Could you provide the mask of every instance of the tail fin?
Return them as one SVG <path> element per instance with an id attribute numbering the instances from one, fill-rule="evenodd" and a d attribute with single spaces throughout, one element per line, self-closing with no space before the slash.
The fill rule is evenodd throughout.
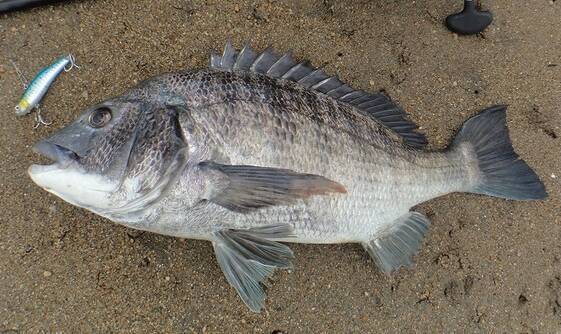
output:
<path id="1" fill-rule="evenodd" d="M 466 121 L 453 143 L 453 147 L 458 147 L 466 142 L 471 144 L 478 161 L 480 180 L 470 192 L 515 200 L 533 200 L 547 198 L 547 193 L 543 184 L 535 173 L 514 151 L 508 133 L 506 125 L 506 106 L 494 106 L 484 110 L 477 115 Z"/>

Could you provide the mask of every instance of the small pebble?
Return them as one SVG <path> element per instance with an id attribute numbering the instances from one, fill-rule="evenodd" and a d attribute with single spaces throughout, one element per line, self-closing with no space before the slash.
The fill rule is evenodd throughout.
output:
<path id="1" fill-rule="evenodd" d="M 166 281 L 170 281 L 172 279 L 168 276 L 166 276 L 165 279 Z"/>
<path id="2" fill-rule="evenodd" d="M 49 271 L 44 271 L 43 274 L 44 277 L 49 277 L 53 274 Z"/>
<path id="3" fill-rule="evenodd" d="M 369 293 L 365 291 L 364 294 L 364 296 L 368 297 L 369 295 Z"/>
<path id="4" fill-rule="evenodd" d="M 556 175 L 552 173 L 551 176 L 551 178 L 554 178 L 555 180 L 556 176 Z"/>
<path id="5" fill-rule="evenodd" d="M 375 84 L 376 83 L 372 80 L 369 81 L 370 86 L 374 86 Z"/>
<path id="6" fill-rule="evenodd" d="M 458 84 L 455 80 L 452 85 L 453 85 L 455 88 Z"/>
<path id="7" fill-rule="evenodd" d="M 53 204 L 49 206 L 49 211 L 54 214 L 58 212 L 58 210 L 56 206 L 56 205 Z"/>
<path id="8" fill-rule="evenodd" d="M 234 10 L 237 14 L 240 10 L 239 5 L 237 4 L 235 4 L 234 9 Z"/>

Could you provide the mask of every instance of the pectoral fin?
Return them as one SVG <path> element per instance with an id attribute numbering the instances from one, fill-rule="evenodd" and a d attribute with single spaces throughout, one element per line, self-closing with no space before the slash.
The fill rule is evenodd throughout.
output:
<path id="1" fill-rule="evenodd" d="M 215 172 L 223 176 L 222 181 L 217 183 L 208 200 L 231 210 L 239 212 L 246 212 L 267 206 L 292 204 L 295 200 L 317 195 L 326 195 L 332 193 L 346 193 L 346 189 L 341 184 L 318 175 L 298 173 L 291 170 L 265 167 L 241 165 L 223 165 L 210 162 L 200 163 L 200 168 Z"/>
<path id="2" fill-rule="evenodd" d="M 215 233 L 213 244 L 217 260 L 227 280 L 236 290 L 238 294 L 247 306 L 254 312 L 260 312 L 264 306 L 265 294 L 260 284 L 277 268 L 287 268 L 291 267 L 290 259 L 293 258 L 293 252 L 286 246 L 268 239 L 284 239 L 292 237 L 292 229 L 290 225 L 275 225 L 245 230 L 223 230 Z"/>

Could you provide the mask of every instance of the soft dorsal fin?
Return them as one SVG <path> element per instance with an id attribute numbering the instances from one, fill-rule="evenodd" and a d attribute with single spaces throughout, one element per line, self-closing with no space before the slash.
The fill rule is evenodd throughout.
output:
<path id="1" fill-rule="evenodd" d="M 370 93 L 360 90 L 356 90 L 339 80 L 337 76 L 330 76 L 321 69 L 312 67 L 308 61 L 298 62 L 294 60 L 290 51 L 280 56 L 270 48 L 265 49 L 262 53 L 258 54 L 247 43 L 239 53 L 234 48 L 229 40 L 221 57 L 215 54 L 211 55 L 210 68 L 223 71 L 243 71 L 257 73 L 278 79 L 293 81 L 309 89 L 315 90 L 343 102 L 353 105 L 364 114 L 373 118 L 402 136 L 407 144 L 413 147 L 420 148 L 424 147 L 427 142 L 425 136 L 415 131 L 419 127 L 409 120 L 404 110 L 383 93 Z"/>

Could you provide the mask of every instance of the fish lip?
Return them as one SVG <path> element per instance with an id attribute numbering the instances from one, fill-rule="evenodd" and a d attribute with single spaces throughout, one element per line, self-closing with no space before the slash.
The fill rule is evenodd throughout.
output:
<path id="1" fill-rule="evenodd" d="M 29 176 L 31 177 L 34 182 L 39 184 L 35 177 L 35 176 L 40 175 L 51 172 L 54 172 L 61 169 L 57 163 L 55 163 L 48 165 L 44 165 L 34 164 L 30 165 L 27 171 Z M 48 190 L 50 188 L 44 188 Z"/>
<path id="2" fill-rule="evenodd" d="M 79 161 L 79 156 L 73 151 L 67 148 L 57 144 L 55 144 L 46 140 L 44 140 L 35 144 L 32 149 L 35 153 L 39 154 L 53 161 L 52 165 L 56 165 L 60 168 L 64 168 L 68 167 L 71 163 Z"/>

